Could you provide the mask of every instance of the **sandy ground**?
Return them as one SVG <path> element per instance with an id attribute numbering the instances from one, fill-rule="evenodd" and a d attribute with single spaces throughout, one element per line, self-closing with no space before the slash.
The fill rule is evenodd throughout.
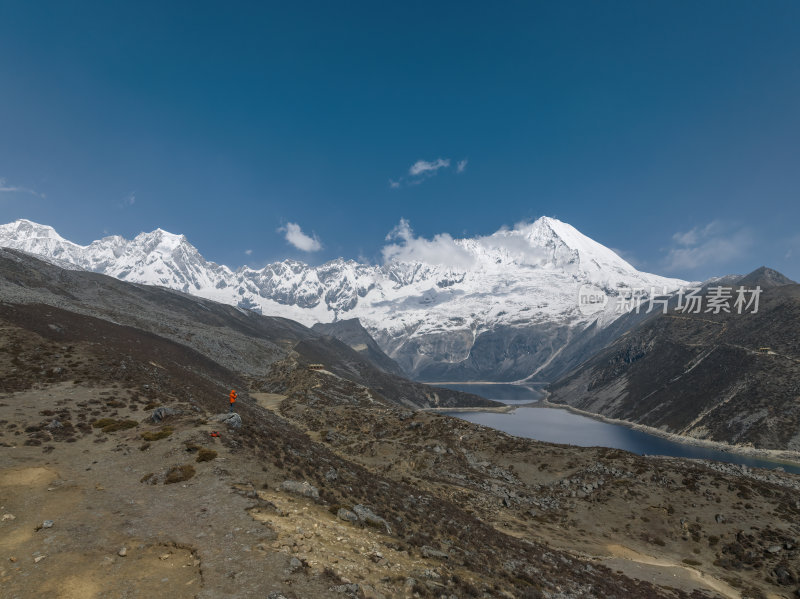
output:
<path id="1" fill-rule="evenodd" d="M 196 426 L 176 422 L 176 433 L 141 452 L 141 433 L 160 427 L 143 423 L 133 429 L 104 434 L 96 430 L 72 443 L 52 442 L 53 448 L 23 445 L 25 436 L 6 432 L 0 439 L 5 446 L 0 448 L 0 595 L 3 599 L 30 598 L 57 599 L 220 598 L 266 597 L 270 591 L 280 591 L 293 598 L 292 587 L 300 585 L 305 590 L 301 596 L 342 597 L 328 590 L 331 581 L 307 576 L 307 570 L 292 571 L 289 565 L 290 555 L 270 548 L 277 535 L 269 526 L 256 521 L 247 511 L 255 502 L 234 490 L 237 479 L 231 474 L 266 478 L 259 464 L 243 463 L 207 434 L 219 425 Z M 77 404 L 100 398 L 100 392 L 121 393 L 115 389 L 83 389 L 67 384 L 43 390 L 17 393 L 0 398 L 0 421 L 29 423 L 45 407 L 68 407 L 75 416 Z M 151 485 L 140 482 L 143 476 L 178 464 L 193 464 L 198 474 L 181 483 Z M 186 450 L 185 441 L 199 442 L 219 452 L 215 460 L 198 464 Z M 119 417 L 143 420 L 145 413 L 119 409 Z M 37 529 L 45 520 L 52 520 L 52 527 Z"/>

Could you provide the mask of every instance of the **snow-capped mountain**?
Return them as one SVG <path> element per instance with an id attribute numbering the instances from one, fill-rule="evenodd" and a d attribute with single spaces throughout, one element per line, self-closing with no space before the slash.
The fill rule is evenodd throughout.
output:
<path id="1" fill-rule="evenodd" d="M 116 235 L 81 246 L 60 237 L 53 228 L 23 220 L 0 226 L 0 245 L 26 251 L 62 265 L 98 272 L 131 282 L 159 285 L 273 315 L 290 318 L 307 325 L 357 317 L 389 355 L 414 377 L 430 380 L 515 380 L 530 376 L 551 360 L 572 336 L 592 322 L 605 325 L 617 316 L 611 309 L 587 316 L 578 309 L 578 289 L 586 284 L 611 296 L 632 288 L 675 289 L 685 282 L 640 272 L 609 249 L 587 237 L 568 224 L 544 216 L 534 222 L 481 237 L 462 239 L 439 236 L 430 241 L 414 238 L 408 231 L 383 251 L 387 261 L 380 266 L 339 259 L 315 267 L 291 260 L 270 264 L 260 270 L 242 267 L 235 270 L 207 261 L 185 237 L 158 229 L 127 240 Z"/>

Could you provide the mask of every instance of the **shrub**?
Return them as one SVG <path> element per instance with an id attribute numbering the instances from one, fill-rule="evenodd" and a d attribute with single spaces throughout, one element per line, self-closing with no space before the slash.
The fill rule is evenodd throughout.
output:
<path id="1" fill-rule="evenodd" d="M 210 461 L 214 460 L 217 456 L 217 452 L 214 450 L 206 448 L 199 448 L 196 460 L 198 462 L 203 462 Z"/>
<path id="2" fill-rule="evenodd" d="M 134 420 L 117 420 L 110 418 L 103 418 L 97 420 L 92 423 L 92 427 L 101 429 L 105 433 L 115 432 L 116 431 L 129 429 L 138 426 L 138 422 Z"/>
<path id="3" fill-rule="evenodd" d="M 161 429 L 157 431 L 149 431 L 141 434 L 141 438 L 146 441 L 154 441 L 162 439 L 170 436 L 174 431 L 173 427 L 166 426 Z"/>
<path id="4" fill-rule="evenodd" d="M 687 558 L 682 560 L 682 562 L 688 565 L 693 566 L 698 566 L 702 565 L 702 563 L 696 560 L 689 558 Z"/>
<path id="5" fill-rule="evenodd" d="M 186 464 L 188 465 L 174 466 L 167 471 L 164 483 L 169 484 L 181 482 L 192 478 L 195 474 L 194 466 Z"/>

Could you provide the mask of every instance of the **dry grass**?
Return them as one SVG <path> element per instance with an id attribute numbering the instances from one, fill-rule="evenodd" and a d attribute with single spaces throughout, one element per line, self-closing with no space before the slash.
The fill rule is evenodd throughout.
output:
<path id="1" fill-rule="evenodd" d="M 214 460 L 217 456 L 217 452 L 214 450 L 206 448 L 199 448 L 198 453 L 196 460 L 198 462 L 203 462 L 210 461 Z"/>
<path id="2" fill-rule="evenodd" d="M 92 427 L 101 429 L 105 433 L 115 432 L 116 431 L 129 429 L 138 426 L 138 422 L 134 420 L 119 420 L 111 418 L 103 418 L 97 420 L 92 423 Z"/>
<path id="3" fill-rule="evenodd" d="M 184 465 L 171 467 L 167 472 L 164 482 L 168 484 L 176 483 L 191 479 L 196 474 L 194 467 L 191 465 L 188 464 Z"/>
<path id="4" fill-rule="evenodd" d="M 173 427 L 166 426 L 161 429 L 157 431 L 149 431 L 141 434 L 141 438 L 145 441 L 154 441 L 166 438 L 170 436 L 174 431 Z"/>

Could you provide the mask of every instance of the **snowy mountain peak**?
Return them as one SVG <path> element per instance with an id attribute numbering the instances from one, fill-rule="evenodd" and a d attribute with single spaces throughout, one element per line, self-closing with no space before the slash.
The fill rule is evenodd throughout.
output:
<path id="1" fill-rule="evenodd" d="M 357 317 L 389 355 L 398 359 L 409 372 L 423 372 L 426 361 L 437 360 L 444 364 L 458 364 L 480 359 L 474 344 L 494 331 L 539 330 L 543 327 L 583 327 L 594 321 L 603 326 L 615 318 L 614 314 L 583 315 L 578 308 L 578 289 L 588 284 L 613 293 L 625 288 L 676 288 L 685 282 L 638 271 L 611 250 L 589 238 L 570 225 L 553 218 L 546 217 L 489 235 L 457 240 L 443 234 L 429 240 L 415 237 L 408 226 L 384 248 L 384 265 L 363 264 L 340 258 L 315 267 L 293 260 L 272 263 L 260 269 L 243 267 L 236 270 L 207 261 L 184 236 L 157 229 L 128 240 L 118 236 L 106 237 L 83 247 L 64 239 L 50 227 L 23 220 L 0 226 L 0 244 L 41 256 L 62 265 L 99 272 L 128 281 L 163 286 L 275 316 L 285 316 L 307 325 Z"/>
<path id="2" fill-rule="evenodd" d="M 66 241 L 50 226 L 46 225 L 42 225 L 26 219 L 21 219 L 4 225 L 0 225 L 0 235 L 2 238 L 13 237 L 26 237 L 30 239 L 51 239 L 59 241 Z"/>

